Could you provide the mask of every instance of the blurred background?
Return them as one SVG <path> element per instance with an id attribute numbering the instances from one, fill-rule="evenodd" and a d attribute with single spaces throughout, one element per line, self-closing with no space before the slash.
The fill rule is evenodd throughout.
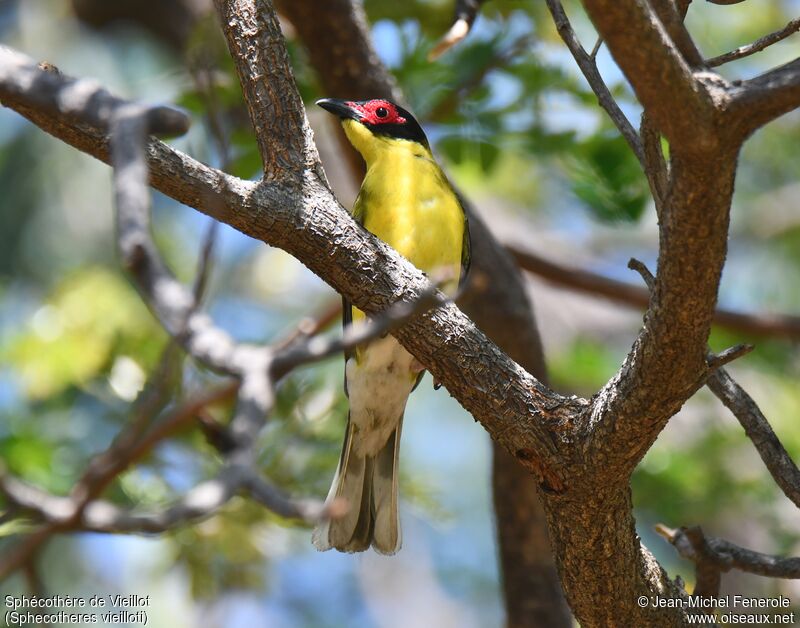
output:
<path id="1" fill-rule="evenodd" d="M 404 548 L 395 558 L 315 552 L 308 529 L 291 525 L 240 498 L 206 521 L 157 538 L 84 534 L 54 539 L 39 557 L 36 585 L 49 593 L 151 595 L 151 627 L 501 626 L 503 618 L 490 495 L 488 438 L 444 389 L 434 392 L 428 376 L 409 402 L 403 436 L 402 477 Z M 377 52 L 393 72 L 452 178 L 470 197 L 500 240 L 557 262 L 637 284 L 640 278 L 625 266 L 632 256 L 655 268 L 658 227 L 647 184 L 633 155 L 603 114 L 558 36 L 543 3 L 502 0 L 487 2 L 468 40 L 433 63 L 426 55 L 452 21 L 451 0 L 365 1 Z M 129 417 L 132 403 L 160 362 L 168 340 L 119 268 L 115 257 L 109 168 L 48 136 L 11 111 L 0 108 L 0 458 L 10 471 L 54 493 L 68 492 L 91 455 L 105 448 Z M 260 176 L 258 152 L 242 112 L 240 90 L 214 19 L 202 11 L 148 24 L 97 17 L 79 0 L 0 0 L 0 41 L 74 76 L 95 78 L 121 97 L 180 104 L 191 112 L 195 126 L 172 144 L 196 158 L 247 179 Z M 694 569 L 652 531 L 654 524 L 703 526 L 706 532 L 767 553 L 800 554 L 798 512 L 775 485 L 737 421 L 704 389 L 670 423 L 633 477 L 639 534 L 671 574 L 691 583 Z M 729 258 L 721 286 L 720 305 L 753 314 L 800 313 L 800 112 L 794 112 L 755 134 L 742 153 L 733 210 Z M 205 301 L 208 312 L 240 341 L 270 342 L 338 300 L 334 292 L 288 255 L 220 225 Z M 339 454 L 346 410 L 342 388 L 343 360 L 334 359 L 288 376 L 260 444 L 265 473 L 294 495 L 324 498 Z M 593 295 L 578 294 L 530 275 L 528 281 L 555 389 L 590 396 L 617 370 L 641 324 L 641 312 Z M 710 343 L 717 351 L 737 342 L 753 342 L 757 349 L 730 369 L 759 404 L 790 453 L 800 459 L 799 333 L 744 334 L 716 327 Z M 197 430 L 189 429 L 164 443 L 110 487 L 107 497 L 122 505 L 164 506 L 216 470 L 219 457 Z M 726 6 L 696 2 L 689 8 L 689 29 L 708 58 L 775 31 L 800 12 L 800 0 Z M 191 283 L 210 220 L 154 192 L 154 232 L 165 256 L 181 279 Z M 343 204 L 350 205 L 357 189 L 338 157 L 330 118 L 310 105 L 309 113 L 329 176 Z M 798 56 L 800 34 L 720 70 L 730 79 L 749 77 Z M 723 592 L 788 596 L 800 607 L 798 584 L 729 573 L 723 579 Z M 638 126 L 640 110 L 605 48 L 597 54 L 601 71 L 628 117 Z M 290 26 L 285 31 L 302 95 L 308 104 L 324 95 Z M 215 376 L 186 360 L 174 375 L 178 399 L 217 384 Z M 592 49 L 597 37 L 576 1 L 565 4 L 585 48 Z M 31 579 L 18 575 L 0 584 L 1 593 L 26 591 Z M 197 65 L 214 70 L 211 91 L 198 87 Z M 19 522 L 0 525 L 1 543 L 13 543 Z M 222 134 L 209 125 L 209 103 L 213 101 Z M 231 409 L 221 404 L 211 412 L 222 419 Z"/>

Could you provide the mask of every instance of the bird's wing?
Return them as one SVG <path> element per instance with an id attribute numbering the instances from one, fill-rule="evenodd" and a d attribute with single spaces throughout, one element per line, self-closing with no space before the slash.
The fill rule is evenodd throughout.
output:
<path id="1" fill-rule="evenodd" d="M 451 182 L 447 178 L 447 182 L 460 206 L 463 214 L 464 226 L 463 233 L 461 257 L 461 271 L 459 279 L 459 287 L 463 286 L 466 280 L 471 264 L 471 238 L 469 228 L 469 221 L 464 200 L 460 193 L 455 189 Z"/>
<path id="2" fill-rule="evenodd" d="M 358 224 L 363 226 L 364 222 L 365 206 L 364 192 L 362 187 L 354 203 L 352 213 L 353 217 Z M 352 305 L 348 298 L 342 296 L 342 321 L 344 330 L 352 324 Z M 355 349 L 347 349 L 344 353 L 345 363 L 353 356 Z M 347 382 L 346 373 L 344 379 L 344 387 L 345 395 L 348 396 Z"/>
<path id="3" fill-rule="evenodd" d="M 459 287 L 463 286 L 466 280 L 471 264 L 471 240 L 469 228 L 469 221 L 465 210 L 464 212 L 464 226 L 462 246 L 461 257 L 461 273 L 459 279 Z"/>

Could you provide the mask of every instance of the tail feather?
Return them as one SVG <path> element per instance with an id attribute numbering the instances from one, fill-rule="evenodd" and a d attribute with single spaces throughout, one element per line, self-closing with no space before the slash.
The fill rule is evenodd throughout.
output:
<path id="1" fill-rule="evenodd" d="M 375 457 L 363 457 L 353 449 L 354 427 L 349 419 L 341 458 L 327 501 L 337 498 L 347 499 L 349 510 L 340 518 L 328 520 L 317 526 L 311 540 L 317 549 L 323 551 L 333 548 L 345 552 L 363 552 L 371 545 L 381 554 L 393 554 L 400 549 L 401 539 L 398 502 L 398 469 L 397 465 L 402 417 L 396 429 Z"/>
<path id="2" fill-rule="evenodd" d="M 377 551 L 383 554 L 394 554 L 399 550 L 402 542 L 399 515 L 398 465 L 400 440 L 402 423 L 402 418 L 396 430 L 391 435 L 375 459 L 372 482 L 372 498 L 374 506 L 374 528 L 372 544 Z"/>

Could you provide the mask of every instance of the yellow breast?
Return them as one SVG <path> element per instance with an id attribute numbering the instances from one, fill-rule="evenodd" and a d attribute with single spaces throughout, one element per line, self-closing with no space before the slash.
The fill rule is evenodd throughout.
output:
<path id="1" fill-rule="evenodd" d="M 347 137 L 367 162 L 367 172 L 353 210 L 354 215 L 365 228 L 387 243 L 441 286 L 444 292 L 454 295 L 460 278 L 465 222 L 463 209 L 448 181 L 427 148 L 415 142 L 374 135 L 361 124 L 346 119 L 343 124 Z M 353 307 L 353 321 L 362 319 L 364 314 Z"/>
<path id="2" fill-rule="evenodd" d="M 434 280 L 447 279 L 445 284 L 451 291 L 457 286 L 460 272 L 465 223 L 463 210 L 449 183 L 427 149 L 418 143 L 370 135 L 367 139 L 361 137 L 363 126 L 353 123 L 354 130 L 345 125 L 348 136 L 358 149 L 359 140 L 369 141 L 369 150 L 361 151 L 367 162 L 367 172 L 354 207 L 354 214 L 368 230 L 387 243 Z"/>

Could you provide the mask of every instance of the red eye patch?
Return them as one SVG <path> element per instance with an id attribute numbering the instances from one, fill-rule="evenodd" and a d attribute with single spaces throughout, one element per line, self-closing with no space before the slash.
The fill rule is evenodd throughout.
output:
<path id="1" fill-rule="evenodd" d="M 406 118 L 400 116 L 395 105 L 385 100 L 377 99 L 361 103 L 351 102 L 345 103 L 358 112 L 361 117 L 361 121 L 369 124 L 376 125 L 393 123 L 396 124 L 403 124 L 407 122 Z"/>

